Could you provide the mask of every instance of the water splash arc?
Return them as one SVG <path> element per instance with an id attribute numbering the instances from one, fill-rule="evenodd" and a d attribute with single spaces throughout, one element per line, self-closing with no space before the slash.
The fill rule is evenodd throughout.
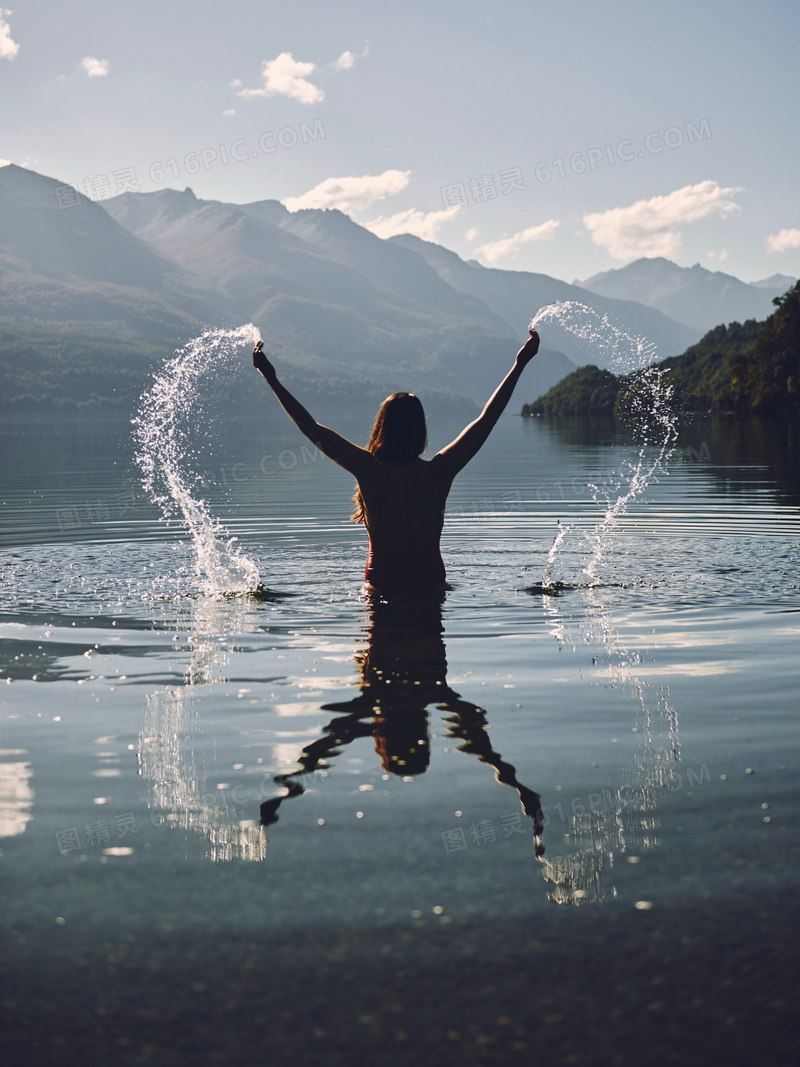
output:
<path id="1" fill-rule="evenodd" d="M 255 563 L 234 546 L 234 542 L 199 494 L 199 475 L 192 472 L 186 458 L 192 451 L 189 438 L 193 412 L 198 404 L 200 382 L 247 346 L 252 346 L 259 340 L 259 331 L 252 323 L 234 329 L 209 329 L 177 351 L 157 374 L 150 389 L 142 396 L 138 415 L 133 419 L 137 462 L 142 472 L 143 486 L 168 519 L 179 514 L 191 537 L 196 557 L 195 570 L 201 579 L 200 590 L 205 594 L 245 593 L 257 590 L 260 576 Z"/>
<path id="2" fill-rule="evenodd" d="M 552 322 L 596 347 L 606 366 L 619 375 L 630 375 L 636 386 L 630 392 L 629 420 L 641 441 L 637 455 L 604 486 L 589 484 L 595 503 L 604 508 L 603 519 L 587 533 L 582 534 L 585 563 L 578 585 L 596 585 L 601 583 L 600 569 L 622 518 L 634 502 L 643 496 L 649 485 L 667 472 L 666 465 L 677 437 L 677 417 L 671 406 L 672 387 L 665 381 L 665 372 L 652 364 L 657 352 L 656 346 L 643 337 L 629 333 L 586 304 L 572 300 L 555 302 L 540 309 L 529 323 L 529 329 L 538 329 L 542 323 Z M 546 561 L 542 584 L 546 589 L 557 583 L 557 559 L 569 540 L 572 527 L 559 525 Z"/>
<path id="3" fill-rule="evenodd" d="M 592 647 L 594 668 L 631 699 L 636 712 L 633 730 L 637 738 L 629 787 L 611 783 L 593 795 L 593 804 L 570 811 L 570 832 L 563 837 L 567 844 L 561 854 L 538 857 L 552 902 L 575 906 L 599 903 L 617 894 L 613 868 L 623 857 L 637 859 L 640 854 L 658 845 L 658 811 L 661 794 L 668 786 L 680 757 L 677 713 L 669 700 L 669 691 L 637 676 L 636 650 L 626 647 L 612 622 L 607 586 L 617 583 L 603 581 L 602 569 L 623 516 L 665 470 L 677 435 L 677 418 L 671 407 L 671 390 L 661 369 L 651 365 L 656 349 L 643 338 L 631 336 L 588 307 L 572 300 L 541 308 L 530 324 L 532 329 L 545 322 L 558 322 L 562 327 L 596 346 L 606 365 L 616 373 L 629 375 L 627 417 L 641 443 L 636 451 L 602 484 L 590 484 L 591 493 L 603 516 L 591 529 L 581 531 L 560 522 L 545 563 L 542 584 L 544 608 L 560 648 L 585 643 Z M 584 610 L 560 611 L 556 595 L 561 588 L 577 589 Z M 568 551 L 574 553 L 580 575 L 565 571 L 566 580 L 559 579 Z"/>
<path id="4" fill-rule="evenodd" d="M 589 305 L 573 300 L 555 302 L 540 308 L 529 324 L 529 329 L 538 329 L 542 324 L 553 323 L 577 338 L 594 346 L 602 355 L 605 366 L 615 374 L 622 374 L 646 367 L 657 358 L 658 350 L 656 345 L 644 337 L 629 332 L 612 322 L 607 313 L 601 314 Z"/>

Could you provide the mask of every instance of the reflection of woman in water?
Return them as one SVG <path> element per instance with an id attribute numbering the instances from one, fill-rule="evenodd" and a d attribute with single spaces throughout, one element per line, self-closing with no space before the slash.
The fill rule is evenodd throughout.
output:
<path id="1" fill-rule="evenodd" d="M 523 369 L 538 351 L 539 337 L 532 329 L 528 340 L 518 353 L 513 366 L 478 416 L 459 436 L 429 461 L 420 458 L 426 444 L 425 418 L 421 403 L 414 394 L 394 393 L 382 403 L 366 450 L 318 423 L 280 382 L 259 341 L 253 353 L 253 361 L 294 423 L 325 455 L 357 477 L 354 520 L 365 523 L 370 543 L 365 575 L 369 587 L 383 596 L 431 594 L 445 589 L 445 570 L 439 546 L 446 500 L 454 478 L 482 447 L 509 401 Z"/>
<path id="2" fill-rule="evenodd" d="M 489 741 L 485 711 L 463 699 L 446 684 L 447 669 L 440 602 L 434 599 L 386 602 L 376 597 L 372 602 L 367 646 L 355 654 L 359 672 L 360 694 L 350 701 L 324 705 L 324 709 L 339 713 L 322 731 L 322 736 L 305 748 L 297 759 L 301 769 L 274 779 L 288 790 L 285 796 L 268 799 L 261 806 L 261 823 L 266 826 L 277 821 L 277 809 L 286 798 L 303 793 L 302 778 L 324 766 L 348 744 L 360 737 L 372 737 L 384 771 L 400 776 L 423 774 L 429 766 L 430 752 L 428 706 L 434 705 L 444 712 L 446 735 L 461 742 L 457 747 L 493 768 L 497 781 L 517 791 L 524 813 L 532 819 L 537 855 L 542 855 L 540 795 L 518 782 L 515 768 L 500 757 Z"/>

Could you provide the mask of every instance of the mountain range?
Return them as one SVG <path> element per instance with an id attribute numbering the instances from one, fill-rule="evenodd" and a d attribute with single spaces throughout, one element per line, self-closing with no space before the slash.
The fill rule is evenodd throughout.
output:
<path id="1" fill-rule="evenodd" d="M 280 202 L 272 200 L 240 205 L 198 200 L 189 188 L 181 193 L 171 190 L 150 194 L 127 193 L 104 203 L 105 210 L 133 234 L 195 272 L 235 300 L 246 303 L 246 310 L 257 322 L 266 316 L 279 323 L 285 299 L 331 306 L 339 316 L 344 308 L 392 328 L 413 326 L 415 317 L 433 310 L 437 315 L 469 320 L 482 328 L 519 339 L 539 307 L 561 300 L 585 299 L 585 292 L 547 275 L 489 269 L 464 260 L 441 246 L 407 235 L 382 240 L 338 210 L 303 210 L 290 213 Z M 600 300 L 590 302 L 600 311 L 649 336 L 657 346 L 669 350 L 680 348 L 693 333 L 632 302 Z M 589 357 L 580 339 L 565 331 L 555 346 L 577 364 Z M 350 339 L 347 354 L 354 358 Z"/>
<path id="2" fill-rule="evenodd" d="M 61 210 L 55 193 L 64 184 L 12 164 L 0 169 L 0 316 L 54 321 L 123 322 L 146 336 L 163 336 L 193 327 L 211 311 L 212 315 L 234 314 L 234 307 L 226 307 L 217 294 L 180 265 L 135 238 L 92 201 L 75 192 L 76 206 Z"/>
<path id="3" fill-rule="evenodd" d="M 797 279 L 778 274 L 758 282 L 748 283 L 721 272 L 712 272 L 697 264 L 690 268 L 683 268 L 662 257 L 639 259 L 621 268 L 600 273 L 575 284 L 596 295 L 622 300 L 632 300 L 659 310 L 671 318 L 703 332 L 734 321 L 764 320 L 774 311 L 773 298 L 782 294 L 792 287 Z"/>
<path id="4" fill-rule="evenodd" d="M 699 338 L 699 328 L 671 317 L 653 303 L 652 288 L 633 301 L 626 295 L 601 294 L 542 274 L 487 268 L 410 234 L 382 240 L 336 209 L 289 212 L 278 200 L 239 205 L 198 199 L 190 189 L 125 194 L 95 203 L 70 190 L 55 179 L 11 165 L 0 168 L 0 379 L 4 408 L 16 401 L 57 403 L 62 396 L 79 405 L 89 395 L 133 404 L 152 371 L 152 363 L 209 326 L 235 326 L 254 321 L 287 384 L 298 387 L 309 400 L 370 404 L 392 389 L 412 389 L 437 400 L 480 405 L 501 378 L 537 309 L 557 301 L 580 301 L 629 332 L 648 337 L 658 359 L 678 354 Z M 526 395 L 541 394 L 581 364 L 604 364 L 603 353 L 549 321 L 539 356 L 526 372 Z M 237 379 L 229 386 L 232 404 L 251 391 Z M 770 303 L 773 290 L 732 281 Z M 740 319 L 751 313 L 748 306 L 732 314 Z M 103 359 L 103 338 L 114 354 Z M 587 281 L 602 288 L 606 275 Z"/>

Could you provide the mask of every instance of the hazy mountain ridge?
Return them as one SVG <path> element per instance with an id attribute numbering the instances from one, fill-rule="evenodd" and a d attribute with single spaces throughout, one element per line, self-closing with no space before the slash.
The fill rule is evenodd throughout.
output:
<path id="1" fill-rule="evenodd" d="M 276 202 L 273 212 L 265 210 L 270 201 L 245 206 L 198 200 L 183 193 L 179 209 L 167 190 L 152 194 L 127 193 L 105 203 L 110 214 L 155 248 L 219 286 L 239 304 L 242 313 L 254 318 L 279 295 L 348 308 L 358 315 L 412 328 L 421 315 L 424 325 L 431 312 L 480 321 L 497 332 L 506 333 L 505 324 L 484 307 L 456 292 L 415 255 L 389 245 L 338 211 L 303 211 L 292 214 Z M 278 220 L 277 226 L 266 217 L 268 213 Z"/>
<path id="2" fill-rule="evenodd" d="M 797 279 L 787 275 L 776 273 L 768 278 L 748 283 L 755 287 L 773 290 L 773 292 L 781 294 L 793 287 Z"/>
<path id="3" fill-rule="evenodd" d="M 467 308 L 466 315 L 446 313 L 392 292 L 320 248 L 268 222 L 265 215 L 286 217 L 283 206 L 254 204 L 248 213 L 233 205 L 199 202 L 192 193 L 168 191 L 140 198 L 120 198 L 128 226 L 156 234 L 164 252 L 119 224 L 104 207 L 77 195 L 75 206 L 60 209 L 56 193 L 62 183 L 17 167 L 0 168 L 0 315 L 4 319 L 2 354 L 3 405 L 79 403 L 117 402 L 122 391 L 133 405 L 151 373 L 141 362 L 141 352 L 170 351 L 209 325 L 228 326 L 255 319 L 286 379 L 303 386 L 307 398 L 344 397 L 337 383 L 346 381 L 348 404 L 399 388 L 426 390 L 462 410 L 465 396 L 472 395 L 471 410 L 510 362 L 516 340 L 503 335 L 485 309 L 482 323 L 476 323 L 468 300 L 451 293 L 450 308 Z M 573 368 L 567 360 L 555 354 L 538 369 L 548 385 Z M 19 354 L 32 348 L 32 326 L 36 345 L 49 346 L 46 375 Z M 106 331 L 112 356 L 106 361 L 98 360 L 96 327 Z M 132 341 L 131 328 L 140 336 L 165 344 L 143 348 Z M 86 367 L 92 367 L 90 391 L 78 392 Z M 128 355 L 133 376 L 115 372 Z M 430 271 L 429 290 L 446 288 Z M 245 378 L 237 384 L 243 398 L 252 394 Z M 86 324 L 86 344 L 81 343 L 81 322 Z M 52 393 L 53 381 L 64 392 Z"/>
<path id="4" fill-rule="evenodd" d="M 574 283 L 592 293 L 612 298 L 632 300 L 658 309 L 671 318 L 705 332 L 718 324 L 752 319 L 761 320 L 771 314 L 773 298 L 784 293 L 796 281 L 780 274 L 756 283 L 746 283 L 722 272 L 711 272 L 698 264 L 686 269 L 662 257 L 640 259 L 621 268 L 600 273 L 584 281 Z"/>
<path id="5" fill-rule="evenodd" d="M 304 210 L 286 214 L 278 225 L 282 229 L 323 250 L 340 262 L 368 276 L 372 282 L 399 296 L 429 308 L 477 319 L 503 333 L 506 324 L 491 313 L 485 304 L 466 298 L 440 278 L 439 274 L 412 252 L 379 238 L 337 210 Z M 248 211 L 251 205 L 244 205 L 243 210 Z"/>
<path id="6" fill-rule="evenodd" d="M 530 320 L 539 308 L 558 301 L 574 301 L 588 305 L 632 335 L 644 337 L 655 345 L 657 356 L 661 358 L 681 351 L 698 339 L 699 333 L 693 328 L 670 319 L 658 310 L 627 299 L 608 298 L 600 294 L 590 297 L 584 289 L 542 274 L 485 267 L 474 261 L 465 261 L 449 250 L 411 235 L 400 235 L 389 240 L 418 253 L 454 288 L 484 302 L 507 324 L 510 331 L 517 335 L 526 329 Z M 603 356 L 588 342 L 551 321 L 547 325 L 547 339 L 550 346 L 565 353 L 576 364 L 603 363 Z"/>
<path id="7" fill-rule="evenodd" d="M 116 224 L 100 205 L 80 196 L 78 206 L 60 210 L 55 192 L 62 183 L 11 164 L 0 169 L 0 213 L 3 223 L 0 233 L 0 315 L 21 318 L 126 322 L 148 336 L 175 334 L 198 327 L 204 320 L 230 318 L 233 310 L 222 297 L 181 266 Z"/>
<path id="8" fill-rule="evenodd" d="M 483 401 L 509 364 L 521 336 L 483 302 L 452 288 L 416 253 L 382 240 L 337 210 L 289 212 L 275 200 L 236 205 L 197 200 L 189 190 L 179 194 L 167 190 L 153 194 L 126 194 L 107 203 L 110 214 L 162 251 L 218 287 L 241 307 L 241 314 L 261 326 L 267 347 L 281 359 L 304 362 L 316 372 L 368 380 L 391 380 L 394 388 L 437 389 Z M 531 375 L 550 385 L 575 367 L 561 353 L 544 351 Z"/>
<path id="9" fill-rule="evenodd" d="M 40 339 L 52 337 L 62 363 L 73 371 L 57 377 L 66 389 L 81 376 L 84 357 L 93 367 L 97 395 L 119 400 L 120 385 L 114 385 L 113 366 L 130 352 L 132 375 L 125 374 L 125 395 L 133 402 L 134 381 L 148 380 L 141 354 L 172 349 L 207 327 L 256 323 L 283 376 L 300 383 L 309 402 L 337 396 L 372 398 L 376 390 L 409 389 L 483 402 L 507 369 L 533 315 L 544 303 L 578 299 L 655 342 L 661 356 L 683 351 L 698 333 L 646 306 L 595 295 L 546 275 L 484 268 L 434 244 L 407 235 L 383 241 L 338 210 L 289 212 L 280 202 L 267 200 L 241 205 L 199 200 L 190 189 L 125 194 L 97 204 L 79 196 L 77 206 L 60 210 L 55 190 L 63 183 L 18 167 L 0 168 L 0 316 L 4 316 L 3 362 L 13 364 L 4 379 L 4 404 L 13 403 L 14 396 L 44 397 L 44 385 L 15 357 L 14 322 L 31 321 Z M 532 394 L 543 393 L 582 362 L 597 361 L 597 352 L 549 323 L 543 349 L 525 374 Z M 106 368 L 96 355 L 96 329 L 105 325 L 114 346 L 114 359 Z M 231 396 L 253 392 L 235 372 Z M 92 342 L 81 349 L 80 322 L 89 323 Z M 157 347 L 133 344 L 131 330 Z M 82 402 L 73 388 L 69 400 Z M 19 345 L 30 345 L 20 331 Z"/>

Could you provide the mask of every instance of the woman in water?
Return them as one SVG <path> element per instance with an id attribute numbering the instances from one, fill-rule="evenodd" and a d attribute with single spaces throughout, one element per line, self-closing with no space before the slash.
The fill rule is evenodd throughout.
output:
<path id="1" fill-rule="evenodd" d="M 253 361 L 294 423 L 325 455 L 356 477 L 353 520 L 365 523 L 370 543 L 365 575 L 368 590 L 387 597 L 402 595 L 422 596 L 442 592 L 446 587 L 446 574 L 439 547 L 447 497 L 454 478 L 481 448 L 507 405 L 524 368 L 539 350 L 539 337 L 532 329 L 529 339 L 516 355 L 514 364 L 486 404 L 481 414 L 452 442 L 428 461 L 421 459 L 427 439 L 424 411 L 417 396 L 407 393 L 394 393 L 381 404 L 366 450 L 319 423 L 280 382 L 259 341 L 253 353 Z"/>

